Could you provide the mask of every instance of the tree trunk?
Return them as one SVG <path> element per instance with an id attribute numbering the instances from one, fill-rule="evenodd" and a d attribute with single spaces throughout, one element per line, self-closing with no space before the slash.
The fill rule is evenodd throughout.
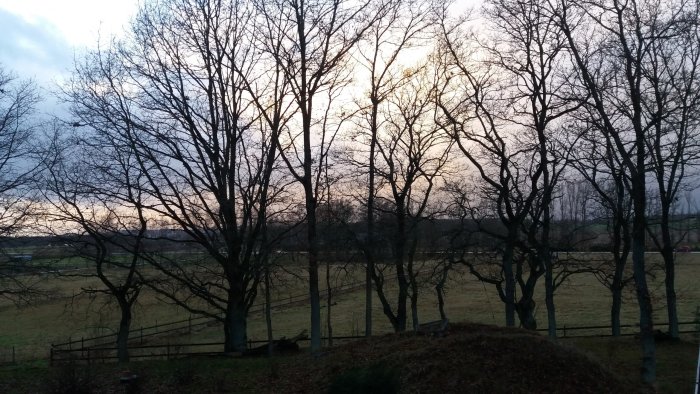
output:
<path id="1" fill-rule="evenodd" d="M 308 232 L 307 230 L 308 250 L 309 289 L 311 313 L 310 315 L 311 333 L 311 352 L 315 354 L 321 350 L 321 327 L 320 304 L 319 282 L 318 263 L 318 245 L 316 223 L 316 203 L 313 197 L 309 195 L 306 202 Z M 311 194 L 311 189 L 306 192 Z"/>
<path id="2" fill-rule="evenodd" d="M 375 182 L 375 151 L 377 143 L 377 104 L 373 102 L 372 109 L 371 141 L 370 142 L 368 191 L 366 221 L 367 219 L 366 260 L 367 259 L 365 293 L 365 336 L 372 336 L 372 275 L 374 268 L 374 256 L 375 258 L 374 241 L 375 234 L 374 227 L 374 204 Z"/>
<path id="3" fill-rule="evenodd" d="M 622 303 L 622 293 L 624 286 L 624 272 L 629 254 L 631 241 L 630 239 L 629 228 L 624 215 L 625 189 L 620 176 L 616 176 L 615 183 L 616 187 L 615 204 L 615 209 L 613 223 L 613 247 L 614 271 L 611 289 L 612 294 L 611 318 L 612 336 L 621 336 L 621 327 L 620 314 Z"/>
<path id="4" fill-rule="evenodd" d="M 225 338 L 224 351 L 228 353 L 235 352 L 239 352 L 244 353 L 247 349 L 247 312 L 243 302 L 243 297 L 235 293 L 235 291 L 229 291 L 228 303 L 225 315 L 224 324 Z"/>
<path id="5" fill-rule="evenodd" d="M 550 223 L 551 219 L 550 212 L 551 197 L 549 181 L 549 173 L 546 169 L 544 173 L 546 191 L 545 192 L 546 197 L 544 202 L 545 206 L 543 212 L 542 241 L 542 247 L 540 252 L 544 267 L 545 275 L 545 301 L 547 310 L 548 328 L 548 336 L 551 338 L 557 338 L 557 330 L 556 313 L 554 299 L 555 286 L 554 281 L 552 255 L 550 247 Z M 545 155 L 543 160 L 547 160 Z"/>
<path id="6" fill-rule="evenodd" d="M 407 314 L 408 286 L 409 286 L 404 270 L 402 262 L 397 264 L 397 277 L 399 285 L 399 290 L 396 317 L 396 323 L 393 329 L 397 332 L 403 332 L 406 330 Z"/>
<path id="7" fill-rule="evenodd" d="M 413 271 L 413 264 L 409 262 L 409 267 L 408 267 L 410 275 L 411 295 L 410 297 L 412 322 L 413 329 L 415 332 L 418 328 L 419 323 L 418 308 L 417 304 L 418 300 L 418 292 L 417 279 L 415 274 Z"/>
<path id="8" fill-rule="evenodd" d="M 679 339 L 679 330 L 677 308 L 677 298 L 675 290 L 675 259 L 670 230 L 670 222 L 668 210 L 665 206 L 662 216 L 661 229 L 663 242 L 661 252 L 664 261 L 665 275 L 665 288 L 667 303 L 668 325 L 668 333 L 671 338 L 675 339 Z"/>
<path id="9" fill-rule="evenodd" d="M 674 339 L 679 339 L 679 326 L 677 308 L 677 298 L 675 290 L 675 270 L 674 253 L 672 247 L 669 245 L 664 247 L 662 254 L 664 259 L 665 269 L 665 287 L 667 302 L 668 324 L 669 322 L 668 332 L 670 337 Z"/>
<path id="10" fill-rule="evenodd" d="M 268 355 L 272 356 L 273 348 L 273 338 L 272 317 L 271 306 L 270 277 L 269 266 L 266 265 L 264 273 L 265 297 L 265 314 L 266 328 L 268 344 Z"/>
<path id="11" fill-rule="evenodd" d="M 129 362 L 129 358 L 128 343 L 131 320 L 132 320 L 131 305 L 125 300 L 119 300 L 121 315 L 118 332 L 117 333 L 117 355 L 119 363 L 124 363 Z"/>
<path id="12" fill-rule="evenodd" d="M 621 283 L 615 284 L 615 279 L 612 286 L 612 304 L 610 312 L 611 314 L 611 319 L 612 335 L 618 338 L 621 334 L 620 314 L 622 302 L 622 288 Z"/>
<path id="13" fill-rule="evenodd" d="M 537 326 L 536 320 L 534 315 L 536 303 L 529 297 L 526 298 L 522 299 L 515 304 L 515 309 L 519 318 L 522 327 L 528 330 L 535 330 Z"/>
<path id="14" fill-rule="evenodd" d="M 639 306 L 639 321 L 643 356 L 642 365 L 642 378 L 645 383 L 654 383 L 656 379 L 655 345 L 653 331 L 653 325 L 652 306 L 647 283 L 645 261 L 646 215 L 646 197 L 644 173 L 639 173 L 634 178 L 632 195 L 634 203 L 634 214 L 632 236 L 632 251 L 633 271 L 636 288 L 636 293 Z M 637 166 L 638 171 L 644 168 L 644 162 Z"/>
<path id="15" fill-rule="evenodd" d="M 439 282 L 435 287 L 436 292 L 438 301 L 438 306 L 441 320 L 446 320 L 447 318 L 444 308 L 444 288 L 448 275 L 448 270 L 444 269 L 441 277 Z"/>
<path id="16" fill-rule="evenodd" d="M 553 267 L 551 255 L 547 250 L 545 257 L 545 300 L 547 309 L 548 327 L 548 336 L 551 338 L 557 338 L 557 328 L 554 298 L 554 289 L 555 291 L 553 276 Z"/>
<path id="17" fill-rule="evenodd" d="M 332 310 L 331 312 L 332 304 L 332 296 L 331 277 L 330 273 L 331 267 L 329 261 L 326 264 L 326 277 L 327 299 L 327 320 L 326 318 L 328 345 L 329 347 L 333 345 L 332 320 Z"/>
<path id="18" fill-rule="evenodd" d="M 506 327 L 515 327 L 515 283 L 513 269 L 514 247 L 514 240 L 511 242 L 510 237 L 506 242 L 504 254 L 502 259 L 503 271 L 505 282 L 505 311 Z"/>

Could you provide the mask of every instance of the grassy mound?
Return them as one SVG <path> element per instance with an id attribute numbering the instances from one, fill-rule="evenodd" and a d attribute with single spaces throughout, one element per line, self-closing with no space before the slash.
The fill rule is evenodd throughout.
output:
<path id="1" fill-rule="evenodd" d="M 286 392 L 326 392 L 364 392 L 372 392 L 373 385 L 387 388 L 382 392 L 393 391 L 392 381 L 398 374 L 398 392 L 409 393 L 534 393 L 558 392 L 567 393 L 639 392 L 641 387 L 620 379 L 599 364 L 573 349 L 558 345 L 539 335 L 522 330 L 482 325 L 455 325 L 446 337 L 434 338 L 404 334 L 370 338 L 335 347 L 316 359 L 311 356 L 301 356 L 299 361 L 284 369 L 279 379 L 267 388 L 274 392 L 276 387 Z M 337 388 L 350 387 L 344 391 Z"/>
<path id="2" fill-rule="evenodd" d="M 14 393 L 45 392 L 60 393 L 75 392 L 112 393 L 129 391 L 119 380 L 126 368 L 140 377 L 132 392 L 155 393 L 473 393 L 634 393 L 646 391 L 638 383 L 623 380 L 575 349 L 559 345 L 540 335 L 522 330 L 471 324 L 451 325 L 447 336 L 439 338 L 417 336 L 412 333 L 384 335 L 350 342 L 331 348 L 316 357 L 307 353 L 272 358 L 200 357 L 172 360 L 133 362 L 126 366 L 110 364 L 62 366 L 58 367 L 18 366 L 0 370 L 0 392 Z M 636 345 L 625 342 L 618 345 L 630 351 L 620 352 L 630 365 L 638 363 Z M 605 345 L 590 339 L 595 348 L 610 349 Z M 688 345 L 688 354 L 695 352 L 696 345 Z M 677 358 L 676 348 L 667 357 Z M 683 376 L 691 374 L 683 368 Z"/>

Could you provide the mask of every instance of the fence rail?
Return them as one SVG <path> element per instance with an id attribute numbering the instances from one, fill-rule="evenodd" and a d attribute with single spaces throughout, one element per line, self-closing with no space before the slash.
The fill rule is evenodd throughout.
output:
<path id="1" fill-rule="evenodd" d="M 150 359 L 172 359 L 197 356 L 221 356 L 226 354 L 221 350 L 224 346 L 224 342 L 209 342 L 207 343 L 170 343 L 162 345 L 142 345 L 129 347 L 129 357 L 131 361 Z M 93 347 L 66 349 L 51 348 L 49 363 L 52 365 L 57 363 L 66 362 L 103 363 L 118 360 L 117 347 Z M 364 336 L 333 336 L 332 340 L 337 341 L 352 340 L 364 338 Z M 248 340 L 248 349 L 252 349 L 254 345 L 268 343 L 268 340 Z M 298 342 L 309 341 L 309 338 L 300 338 Z M 329 337 L 322 337 L 322 341 L 327 341 Z"/>
<path id="2" fill-rule="evenodd" d="M 557 336 L 562 338 L 583 337 L 608 337 L 612 336 L 611 331 L 613 326 L 609 325 L 575 326 L 569 326 L 563 325 L 557 327 Z M 699 333 L 698 329 L 700 325 L 700 321 L 687 321 L 685 322 L 679 322 L 679 328 L 685 326 L 691 326 L 692 329 L 679 330 L 679 334 L 686 334 Z M 620 324 L 621 336 L 630 336 L 637 335 L 638 333 L 639 324 Z M 655 322 L 653 327 L 668 327 L 669 323 L 667 322 Z M 548 328 L 539 328 L 535 331 L 544 332 L 548 331 Z M 608 331 L 604 333 L 590 333 L 593 331 L 601 331 L 603 330 Z M 584 332 L 589 332 L 586 334 L 577 334 L 583 331 Z M 575 335 L 570 335 L 572 331 Z"/>
<path id="3" fill-rule="evenodd" d="M 211 324 L 216 324 L 224 319 L 222 314 L 212 313 L 211 315 L 197 316 L 193 317 L 191 316 L 187 319 L 152 325 L 131 330 L 129 336 L 131 342 L 138 342 L 142 344 L 144 340 L 157 335 L 159 336 L 165 334 L 185 331 L 190 332 L 194 329 Z M 81 349 L 87 347 L 105 346 L 116 342 L 117 333 L 111 333 L 103 335 L 86 338 L 75 338 L 69 337 L 68 341 L 60 343 L 52 344 L 52 348 L 59 349 L 66 349 L 71 350 L 75 348 Z M 308 293 L 303 294 L 291 295 L 278 300 L 271 303 L 271 308 L 276 309 L 288 307 L 301 303 L 310 301 Z M 332 293 L 336 295 L 356 290 L 365 286 L 365 280 L 348 283 L 331 289 Z M 253 305 L 248 314 L 264 313 L 265 308 L 265 302 Z M 327 297 L 328 289 L 322 289 L 319 295 L 323 298 Z"/>
<path id="4" fill-rule="evenodd" d="M 171 343 L 156 345 L 138 345 L 129 347 L 130 360 L 163 359 L 167 360 L 186 357 L 203 356 L 220 356 L 225 354 L 222 350 L 224 346 L 224 342 L 210 342 L 206 343 Z M 64 349 L 52 347 L 50 351 L 50 364 L 65 362 L 101 363 L 117 361 L 117 348 L 112 346 L 100 346 L 98 347 L 88 347 Z M 593 325 L 589 326 L 579 326 L 569 327 L 563 326 L 556 331 L 561 338 L 611 337 L 611 326 L 601 325 Z M 698 333 L 697 321 L 679 322 L 679 326 L 692 326 L 694 329 L 681 330 L 680 333 L 685 334 Z M 335 341 L 354 340 L 364 338 L 364 336 L 334 336 L 330 339 Z M 252 349 L 254 345 L 268 343 L 268 340 L 248 340 L 248 349 Z M 639 328 L 638 324 L 623 324 L 620 328 L 630 330 Z M 635 336 L 638 332 L 623 332 L 622 336 Z M 655 326 L 668 326 L 668 323 L 656 323 Z M 329 337 L 322 337 L 322 341 L 327 341 Z M 298 341 L 308 341 L 308 338 L 302 338 Z M 540 333 L 548 329 L 538 329 Z M 592 331 L 598 331 L 598 333 L 589 333 Z M 606 333 L 600 333 L 603 329 Z M 575 335 L 570 335 L 572 331 Z"/>

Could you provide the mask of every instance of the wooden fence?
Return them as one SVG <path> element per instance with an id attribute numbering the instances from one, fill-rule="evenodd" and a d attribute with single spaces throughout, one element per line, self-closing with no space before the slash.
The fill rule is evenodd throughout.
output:
<path id="1" fill-rule="evenodd" d="M 129 347 L 130 360 L 165 359 L 165 360 L 196 356 L 222 356 L 224 344 L 220 342 L 213 342 L 209 343 L 171 343 L 156 345 L 135 345 Z M 117 348 L 113 346 L 59 348 L 51 346 L 49 364 L 71 361 L 83 363 L 96 363 L 117 362 Z M 611 337 L 611 326 L 599 325 L 590 326 L 560 327 L 557 331 L 558 337 L 563 338 L 592 337 Z M 679 333 L 686 334 L 698 334 L 698 322 L 694 321 L 678 323 L 683 328 Z M 627 324 L 620 326 L 623 330 L 622 336 L 630 336 L 638 334 L 638 325 Z M 360 339 L 365 336 L 332 336 L 333 341 L 343 341 Z M 249 350 L 256 345 L 267 343 L 267 340 L 249 340 L 248 345 Z M 668 326 L 668 323 L 656 323 L 654 327 L 661 327 Z M 546 328 L 537 330 L 538 332 L 547 332 Z M 308 341 L 308 338 L 303 338 L 299 341 Z M 327 341 L 328 337 L 323 337 L 322 341 Z"/>

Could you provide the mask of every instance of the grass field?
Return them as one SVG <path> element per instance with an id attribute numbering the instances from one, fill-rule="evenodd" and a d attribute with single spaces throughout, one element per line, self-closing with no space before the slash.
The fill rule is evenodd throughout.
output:
<path id="1" fill-rule="evenodd" d="M 11 358 L 13 346 L 17 360 L 47 357 L 50 344 L 79 338 L 112 333 L 116 327 L 116 308 L 103 297 L 74 296 L 80 289 L 97 283 L 94 278 L 56 278 L 49 275 L 44 286 L 53 290 L 55 295 L 50 299 L 38 301 L 33 305 L 19 308 L 8 302 L 0 302 L 0 362 Z M 559 289 L 555 299 L 559 326 L 609 325 L 610 294 L 592 275 L 582 274 L 574 277 Z M 504 321 L 502 304 L 494 288 L 478 281 L 473 276 L 455 270 L 449 280 L 446 298 L 446 312 L 451 321 L 464 321 L 502 325 Z M 677 285 L 679 314 L 681 321 L 694 320 L 696 308 L 700 305 L 700 287 L 696 285 L 700 274 L 700 254 L 678 254 Z M 331 311 L 333 336 L 356 335 L 364 333 L 364 289 L 334 296 Z M 164 303 L 149 292 L 144 292 L 136 309 L 133 328 L 189 318 L 189 313 L 177 307 Z M 274 337 L 292 336 L 309 327 L 309 306 L 303 302 L 275 310 L 273 314 Z M 280 273 L 272 297 L 277 301 L 307 293 L 304 270 L 298 266 L 290 273 Z M 219 325 L 200 327 L 187 335 L 162 340 L 192 342 L 223 341 L 223 334 Z M 425 286 L 419 302 L 419 317 L 422 322 L 439 319 L 434 289 Z M 334 286 L 360 281 L 363 275 L 361 266 L 341 266 L 331 266 Z M 656 322 L 666 322 L 662 272 L 651 282 Z M 636 324 L 638 311 L 632 287 L 626 293 L 622 314 L 622 324 Z M 375 295 L 373 307 L 374 334 L 391 332 L 390 324 L 382 312 L 381 305 Z M 254 313 L 249 320 L 249 339 L 258 340 L 267 338 L 262 313 Z M 542 285 L 536 294 L 538 327 L 546 328 L 546 310 L 543 299 L 544 293 Z M 327 331 L 327 309 L 324 302 L 322 316 L 324 335 Z M 650 262 L 659 256 L 649 253 Z M 325 270 L 321 270 L 321 278 L 325 278 Z"/>

